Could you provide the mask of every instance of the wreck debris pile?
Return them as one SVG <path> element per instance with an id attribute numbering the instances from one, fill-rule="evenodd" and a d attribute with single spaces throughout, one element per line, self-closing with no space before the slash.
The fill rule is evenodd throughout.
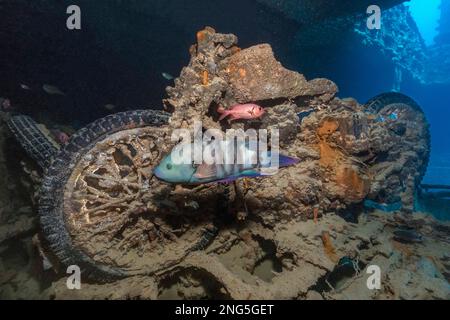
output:
<path id="1" fill-rule="evenodd" d="M 348 223 L 334 215 L 328 215 L 320 219 L 320 225 L 311 220 L 306 222 L 294 222 L 288 226 L 269 229 L 254 221 L 246 221 L 239 230 L 223 230 L 206 251 L 193 253 L 176 267 L 153 276 L 134 276 L 108 284 L 83 283 L 83 290 L 67 290 L 65 277 L 53 282 L 51 286 L 34 297 L 49 299 L 176 299 L 366 299 L 448 299 L 450 295 L 449 277 L 450 273 L 450 259 L 447 248 L 449 243 L 448 232 L 449 225 L 438 224 L 431 218 L 416 213 L 406 222 L 399 215 L 388 216 L 383 213 L 373 213 L 360 220 L 358 224 Z M 393 239 L 397 224 L 415 225 L 424 238 L 423 243 L 402 243 Z M 382 290 L 368 290 L 366 268 L 370 264 L 379 265 L 382 270 Z M 346 257 L 339 262 L 351 262 L 352 273 L 341 272 L 336 263 L 337 257 Z M 334 249 L 332 255 L 323 247 L 323 233 L 328 233 L 329 246 Z M 12 297 L 18 293 L 9 288 Z"/>
<path id="2" fill-rule="evenodd" d="M 274 299 L 421 298 L 448 298 L 450 294 L 448 282 L 449 269 L 448 244 L 449 226 L 419 215 L 398 213 L 391 215 L 375 213 L 359 216 L 364 199 L 381 202 L 402 201 L 405 211 L 411 211 L 414 191 L 424 172 L 429 151 L 428 124 L 417 106 L 401 96 L 383 95 L 363 106 L 353 99 L 337 99 L 337 86 L 328 79 L 307 80 L 302 74 L 285 69 L 276 59 L 270 45 L 263 44 L 244 49 L 237 47 L 237 36 L 216 33 L 211 27 L 197 32 L 197 43 L 190 48 L 191 60 L 168 90 L 164 105 L 171 117 L 150 110 L 129 112 L 103 118 L 74 135 L 71 140 L 49 169 L 44 181 L 41 214 L 44 231 L 53 244 L 53 250 L 64 264 L 73 263 L 102 275 L 130 276 L 109 285 L 85 284 L 84 290 L 75 293 L 65 290 L 65 278 L 54 281 L 50 287 L 37 295 L 59 299 L 70 298 L 193 298 Z M 280 147 L 284 154 L 301 159 L 298 165 L 282 169 L 276 176 L 241 180 L 227 187 L 219 184 L 181 188 L 152 180 L 151 171 L 163 152 L 170 150 L 170 130 L 190 127 L 198 120 L 207 129 L 279 128 L 280 132 Z M 246 102 L 255 102 L 266 109 L 266 115 L 258 122 L 219 122 L 218 108 Z M 364 271 L 369 263 L 375 263 L 390 271 L 383 276 L 383 290 L 367 291 Z M 187 219 L 179 225 L 159 220 L 161 212 L 164 218 Z M 174 244 L 182 251 L 165 252 L 163 245 Z M 14 296 L 12 287 L 0 294 Z M 417 233 L 397 232 L 400 227 Z M 340 271 L 350 267 L 351 276 Z M 193 224 L 190 216 L 201 220 Z"/>
<path id="3" fill-rule="evenodd" d="M 34 196 L 37 190 L 36 185 L 39 181 L 40 177 L 39 169 L 30 160 L 23 160 L 19 163 L 15 158 L 12 166 L 11 157 L 23 157 L 23 153 L 15 143 L 6 124 L 8 116 L 4 113 L 0 111 L 0 172 L 3 172 L 0 178 L 0 219 L 0 247 L 3 243 L 12 239 L 19 238 L 37 228 L 36 219 L 33 213 L 36 199 Z"/>
<path id="4" fill-rule="evenodd" d="M 85 275 L 98 280 L 109 280 L 124 277 L 131 274 L 153 273 L 181 260 L 202 237 L 205 220 L 212 221 L 210 214 L 206 211 L 190 220 L 184 215 L 174 215 L 172 211 L 188 210 L 183 198 L 177 200 L 181 208 L 177 207 L 176 196 L 171 197 L 172 190 L 171 186 L 161 184 L 153 175 L 153 167 L 161 158 L 162 154 L 168 151 L 170 144 L 165 126 L 168 120 L 167 114 L 151 110 L 136 110 L 113 115 L 100 119 L 73 135 L 71 140 L 56 158 L 48 169 L 43 181 L 39 210 L 43 232 L 54 254 L 65 265 L 78 264 L 83 270 Z"/>
<path id="5" fill-rule="evenodd" d="M 250 209 L 268 224 L 311 217 L 313 207 L 318 207 L 320 214 L 342 210 L 353 204 L 359 204 L 367 197 L 385 202 L 399 201 L 402 191 L 409 193 L 402 198 L 411 211 L 413 190 L 420 179 L 414 176 L 414 172 L 423 172 L 429 149 L 428 127 L 422 114 L 398 104 L 382 110 L 367 110 L 352 99 L 336 99 L 337 86 L 328 79 L 316 79 L 308 81 L 299 73 L 285 69 L 275 58 L 270 45 L 264 44 L 241 50 L 236 47 L 236 38 L 232 35 L 216 34 L 213 29 L 207 28 L 198 33 L 198 44 L 191 48 L 192 57 L 189 65 L 183 69 L 179 78 L 175 80 L 175 86 L 167 89 L 169 97 L 165 101 L 166 108 L 174 111 L 170 124 L 173 128 L 191 126 L 194 120 L 201 120 L 205 128 L 244 128 L 244 123 L 218 123 L 215 109 L 219 106 L 231 106 L 237 103 L 254 102 L 266 107 L 267 113 L 258 128 L 277 127 L 280 131 L 280 147 L 290 155 L 301 159 L 300 165 L 283 170 L 275 177 L 237 183 L 243 189 Z M 391 112 L 399 117 L 394 121 L 377 121 L 378 117 L 388 117 Z M 306 110 L 314 110 L 299 123 L 297 115 Z M 403 188 L 402 181 L 407 181 L 410 175 L 410 188 Z"/>

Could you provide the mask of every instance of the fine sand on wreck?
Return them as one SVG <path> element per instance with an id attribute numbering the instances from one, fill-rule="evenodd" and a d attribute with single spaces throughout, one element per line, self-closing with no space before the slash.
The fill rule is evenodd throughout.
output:
<path id="1" fill-rule="evenodd" d="M 450 257 L 448 253 L 448 231 L 450 225 L 439 223 L 427 215 L 416 213 L 408 221 L 408 225 L 420 225 L 419 231 L 425 235 L 422 243 L 404 244 L 393 239 L 396 225 L 405 223 L 400 215 L 376 212 L 361 215 L 358 223 L 349 223 L 338 216 L 330 214 L 318 219 L 292 223 L 277 230 L 266 229 L 251 219 L 234 224 L 222 231 L 205 251 L 193 253 L 177 266 L 158 275 L 133 277 L 107 284 L 82 283 L 82 290 L 67 290 L 66 277 L 56 276 L 53 271 L 39 272 L 35 268 L 42 261 L 32 248 L 31 238 L 14 239 L 14 243 L 3 243 L 0 285 L 0 297 L 7 299 L 223 299 L 450 299 L 450 291 L 448 280 L 450 269 Z M 369 276 L 366 272 L 369 265 L 378 265 L 381 270 L 381 289 L 369 290 L 366 283 Z M 357 266 L 354 273 L 340 272 L 335 268 L 340 256 L 355 259 Z M 329 233 L 329 239 L 323 235 Z"/>

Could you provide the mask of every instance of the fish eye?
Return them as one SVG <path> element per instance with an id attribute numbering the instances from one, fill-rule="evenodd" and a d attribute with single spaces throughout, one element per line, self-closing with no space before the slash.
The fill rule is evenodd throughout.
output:
<path id="1" fill-rule="evenodd" d="M 167 164 L 166 167 L 169 171 L 170 170 L 172 169 L 172 165 L 171 164 Z"/>
<path id="2" fill-rule="evenodd" d="M 194 160 L 191 162 L 191 166 L 195 169 L 200 165 L 196 164 Z"/>

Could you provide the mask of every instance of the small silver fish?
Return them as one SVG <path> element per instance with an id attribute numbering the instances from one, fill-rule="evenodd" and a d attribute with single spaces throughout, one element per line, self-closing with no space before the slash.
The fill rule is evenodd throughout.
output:
<path id="1" fill-rule="evenodd" d="M 111 111 L 115 109 L 116 107 L 115 105 L 111 104 L 106 104 L 104 107 L 106 110 Z"/>
<path id="2" fill-rule="evenodd" d="M 170 80 L 169 81 L 174 79 L 174 78 L 171 74 L 164 72 L 160 74 L 164 77 L 162 78 L 165 78 L 166 80 Z"/>
<path id="3" fill-rule="evenodd" d="M 0 97 L 0 109 L 5 111 L 9 111 L 13 108 L 9 99 Z"/>
<path id="4" fill-rule="evenodd" d="M 44 84 L 43 87 L 42 87 L 45 92 L 51 95 L 64 95 L 66 94 L 57 87 L 52 85 L 46 84 Z"/>
<path id="5" fill-rule="evenodd" d="M 20 84 L 21 89 L 26 90 L 31 90 L 31 89 L 28 85 L 24 84 Z"/>

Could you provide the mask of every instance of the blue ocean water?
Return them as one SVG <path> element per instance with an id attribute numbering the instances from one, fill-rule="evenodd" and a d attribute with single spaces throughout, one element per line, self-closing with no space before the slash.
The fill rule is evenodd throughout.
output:
<path id="1" fill-rule="evenodd" d="M 399 65 L 404 65 L 412 61 L 411 67 L 420 70 L 425 70 L 424 76 L 420 79 L 406 68 L 402 67 L 402 78 L 400 82 L 400 92 L 413 98 L 422 108 L 430 125 L 431 141 L 431 153 L 428 168 L 422 182 L 426 184 L 443 185 L 450 186 L 450 66 L 450 0 L 412 0 L 400 5 L 407 7 L 413 20 L 414 28 L 420 32 L 421 41 L 417 43 L 412 42 L 414 37 L 408 38 L 409 34 L 403 34 L 404 28 L 391 33 L 393 39 L 383 39 L 390 42 L 391 47 L 382 54 L 379 46 L 369 46 L 361 45 L 359 39 L 352 37 L 342 40 L 333 47 L 325 52 L 316 49 L 315 53 L 321 56 L 323 64 L 319 67 L 309 70 L 306 63 L 300 66 L 299 70 L 308 70 L 307 77 L 325 77 L 331 79 L 339 85 L 339 97 L 355 97 L 359 102 L 364 102 L 381 92 L 388 92 L 392 90 L 396 81 L 395 68 Z M 450 199 L 444 199 L 428 201 L 417 207 L 418 210 L 430 212 L 441 220 L 450 220 Z M 412 48 L 418 48 L 421 43 L 425 44 L 422 50 L 424 58 L 416 57 L 416 53 L 407 52 Z M 392 50 L 400 52 L 400 59 L 399 63 L 394 62 Z M 388 31 L 395 28 L 395 25 L 387 24 L 385 18 L 383 28 Z M 398 41 L 399 47 L 391 44 L 401 38 L 405 39 Z M 383 11 L 382 16 L 386 17 L 387 11 Z M 372 35 L 376 35 L 378 31 L 373 31 Z"/>
<path id="2" fill-rule="evenodd" d="M 407 70 L 403 70 L 403 74 L 400 91 L 416 100 L 422 108 L 430 125 L 432 147 L 429 166 L 423 182 L 430 184 L 443 184 L 450 185 L 450 127 L 449 123 L 450 117 L 450 77 L 448 73 L 445 82 L 430 78 L 424 83 L 413 77 Z M 390 58 L 382 55 L 376 49 L 363 47 L 355 45 L 355 40 L 351 39 L 351 49 L 340 48 L 334 53 L 339 55 L 338 63 L 330 65 L 327 69 L 313 74 L 317 76 L 324 76 L 334 80 L 340 87 L 340 96 L 353 96 L 363 103 L 380 92 L 391 91 L 395 80 L 395 65 Z M 441 5 L 441 0 L 413 0 L 404 4 L 408 8 L 427 47 L 426 50 L 431 50 L 438 45 L 444 53 L 437 65 L 424 65 L 430 69 L 447 68 L 446 65 L 450 64 L 450 47 L 447 43 L 436 45 L 436 36 L 444 37 L 439 31 L 439 25 L 443 20 L 441 28 L 448 25 L 446 21 L 450 20 L 449 3 L 445 6 Z M 450 30 L 445 29 L 447 39 Z M 440 8 L 445 8 L 448 12 L 444 13 Z M 347 71 L 351 68 L 351 72 Z"/>
<path id="3" fill-rule="evenodd" d="M 449 140 L 450 134 L 450 129 L 449 122 L 450 116 L 449 93 L 450 87 L 448 83 L 432 84 L 434 83 L 422 84 L 415 80 L 408 78 L 403 85 L 403 92 L 415 98 L 421 105 L 430 124 L 431 138 L 432 146 L 429 165 L 425 176 L 422 181 L 424 184 L 450 186 L 450 144 Z M 442 0 L 414 0 L 404 5 L 407 5 L 427 48 L 432 51 L 439 46 L 446 54 L 440 58 L 441 66 L 435 65 L 435 67 L 443 67 L 448 61 L 449 52 L 450 48 L 447 44 L 437 43 L 436 39 L 444 32 L 445 21 L 450 18 L 442 10 L 447 9 Z M 417 199 L 416 208 L 418 210 L 429 212 L 437 218 L 441 220 L 450 220 L 450 197 L 439 197 L 433 196 L 439 193 L 447 193 L 447 189 L 435 189 L 426 193 L 425 196 Z M 432 81 L 436 79 L 428 79 Z"/>
<path id="4" fill-rule="evenodd" d="M 440 10 L 441 0 L 411 0 L 410 2 L 406 2 L 405 5 L 409 7 L 411 14 L 415 21 L 419 30 L 421 33 L 426 45 L 430 45 L 434 44 L 434 39 L 438 34 L 437 29 L 441 11 Z"/>
<path id="5" fill-rule="evenodd" d="M 450 129 L 448 123 L 450 117 L 449 98 L 448 94 L 449 84 L 433 85 L 421 85 L 410 79 L 404 83 L 403 91 L 411 96 L 416 97 L 422 105 L 431 127 L 432 145 L 432 150 L 429 167 L 426 175 L 424 179 L 424 183 L 435 184 L 446 184 L 450 185 L 450 143 L 448 139 L 450 136 Z M 412 16 L 427 46 L 431 46 L 435 44 L 435 39 L 439 33 L 438 28 L 441 17 L 441 0 L 412 0 L 404 4 L 409 7 Z"/>

